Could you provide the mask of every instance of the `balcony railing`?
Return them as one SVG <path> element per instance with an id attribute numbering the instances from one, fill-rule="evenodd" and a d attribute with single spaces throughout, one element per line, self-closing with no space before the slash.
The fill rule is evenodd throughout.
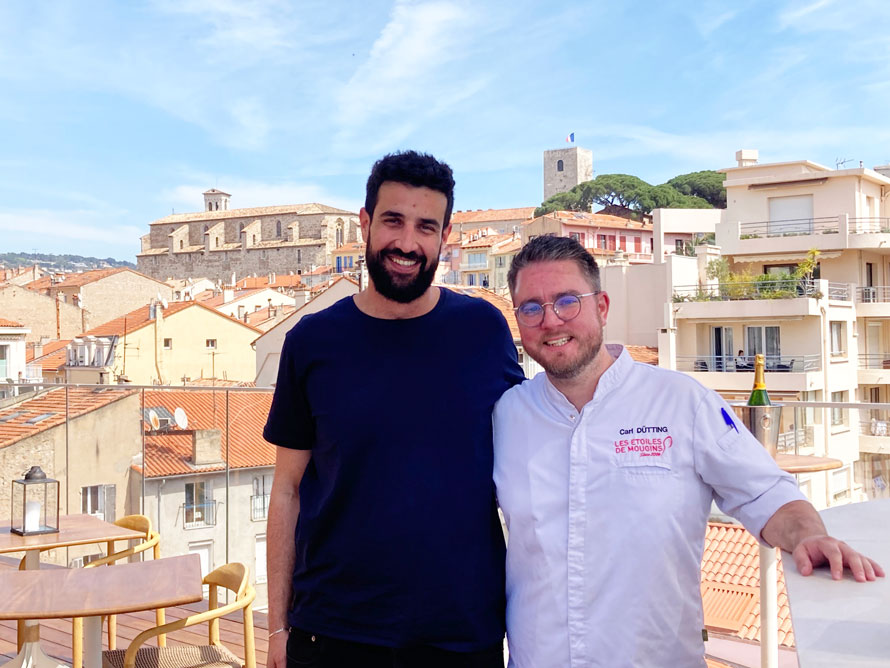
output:
<path id="1" fill-rule="evenodd" d="M 890 302 L 890 286 L 865 286 L 856 288 L 856 301 L 860 303 L 879 303 Z"/>
<path id="2" fill-rule="evenodd" d="M 251 521 L 261 521 L 267 519 L 270 497 L 269 493 L 264 495 L 253 495 L 250 500 L 251 506 Z"/>
<path id="3" fill-rule="evenodd" d="M 798 236 L 820 234 L 838 234 L 840 229 L 839 221 L 836 216 L 824 217 L 777 220 L 739 223 L 739 239 Z"/>
<path id="4" fill-rule="evenodd" d="M 676 356 L 677 370 L 688 372 L 754 372 L 754 359 L 752 355 L 739 359 L 734 356 L 703 356 L 699 355 L 685 356 Z M 766 355 L 766 372 L 798 372 L 818 371 L 821 367 L 819 354 L 810 355 Z"/>
<path id="5" fill-rule="evenodd" d="M 483 271 L 488 269 L 488 262 L 467 262 L 460 264 L 460 271 Z"/>
<path id="6" fill-rule="evenodd" d="M 890 437 L 890 423 L 885 419 L 872 418 L 868 420 L 860 420 L 860 434 L 868 436 L 886 437 Z"/>
<path id="7" fill-rule="evenodd" d="M 187 529 L 216 526 L 217 505 L 215 501 L 196 504 L 182 504 L 183 520 L 183 527 Z"/>
<path id="8" fill-rule="evenodd" d="M 849 284 L 834 282 L 828 282 L 828 296 L 830 300 L 850 301 L 851 299 Z"/>
<path id="9" fill-rule="evenodd" d="M 675 286 L 673 294 L 673 302 L 690 301 L 715 301 L 738 300 L 777 299 L 789 299 L 815 296 L 817 293 L 815 281 L 809 279 L 777 278 L 777 279 L 742 282 L 719 283 L 706 285 L 695 285 Z"/>
<path id="10" fill-rule="evenodd" d="M 858 367 L 861 369 L 890 369 L 890 353 L 860 353 L 858 357 Z"/>
<path id="11" fill-rule="evenodd" d="M 884 217 L 861 217 L 857 218 L 849 218 L 849 233 L 854 234 L 885 233 L 890 233 L 890 218 Z"/>

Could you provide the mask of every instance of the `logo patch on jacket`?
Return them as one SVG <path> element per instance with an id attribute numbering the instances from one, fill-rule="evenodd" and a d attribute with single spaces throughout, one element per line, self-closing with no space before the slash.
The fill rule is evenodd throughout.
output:
<path id="1" fill-rule="evenodd" d="M 673 440 L 667 426 L 640 426 L 620 429 L 618 438 L 613 441 L 615 453 L 627 456 L 650 457 L 661 457 L 672 445 Z"/>

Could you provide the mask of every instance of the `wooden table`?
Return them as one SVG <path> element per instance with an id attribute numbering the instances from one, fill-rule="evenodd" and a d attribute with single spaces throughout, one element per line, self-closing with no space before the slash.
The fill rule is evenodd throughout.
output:
<path id="1" fill-rule="evenodd" d="M 818 472 L 841 468 L 844 465 L 842 461 L 834 458 L 808 455 L 796 455 L 780 453 L 776 455 L 776 462 L 781 469 L 789 473 L 796 474 Z"/>
<path id="2" fill-rule="evenodd" d="M 0 590 L 3 594 L 3 603 L 0 607 L 0 619 L 45 619 L 75 617 L 84 617 L 84 668 L 102 668 L 102 639 L 101 616 L 174 606 L 201 601 L 203 594 L 199 555 L 192 554 L 141 562 L 125 563 L 106 568 L 38 570 L 34 571 L 0 571 Z M 27 668 L 30 657 L 23 652 L 5 666 L 9 668 Z"/>
<path id="3" fill-rule="evenodd" d="M 11 532 L 9 524 L 0 525 L 0 554 L 25 551 L 25 567 L 27 571 L 39 570 L 39 551 L 57 548 L 119 540 L 144 539 L 144 534 L 109 523 L 90 515 L 67 515 L 59 517 L 59 532 L 55 533 L 23 536 Z M 22 666 L 26 668 L 66 668 L 64 664 L 59 663 L 46 655 L 41 649 L 39 643 L 39 623 L 35 621 L 24 621 L 24 641 L 17 657 L 9 664 L 11 668 Z"/>
<path id="4" fill-rule="evenodd" d="M 886 668 L 890 660 L 890 578 L 878 578 L 875 582 L 857 583 L 846 569 L 842 581 L 832 581 L 828 569 L 818 569 L 810 576 L 801 576 L 795 568 L 787 568 L 785 577 L 800 668 Z M 830 534 L 843 540 L 887 569 L 890 564 L 890 498 L 828 508 L 820 513 Z"/>

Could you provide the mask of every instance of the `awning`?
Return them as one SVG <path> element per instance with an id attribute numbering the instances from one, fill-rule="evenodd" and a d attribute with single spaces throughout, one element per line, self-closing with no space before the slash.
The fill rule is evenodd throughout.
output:
<path id="1" fill-rule="evenodd" d="M 732 256 L 735 263 L 773 263 L 800 262 L 808 258 L 808 253 L 804 252 L 796 253 L 784 253 L 765 255 L 758 255 Z M 817 257 L 818 260 L 829 259 L 833 259 L 841 256 L 842 251 L 831 251 L 827 252 L 820 252 Z"/>

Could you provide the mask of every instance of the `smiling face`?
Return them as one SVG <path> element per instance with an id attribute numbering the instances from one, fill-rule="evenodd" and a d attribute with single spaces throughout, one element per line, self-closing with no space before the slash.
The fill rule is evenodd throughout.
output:
<path id="1" fill-rule="evenodd" d="M 530 356 L 541 365 L 552 379 L 565 380 L 574 378 L 593 366 L 602 349 L 603 331 L 608 313 L 609 300 L 605 292 L 581 298 L 581 308 L 577 317 L 568 321 L 561 320 L 553 311 L 551 306 L 546 306 L 543 320 L 537 328 L 518 323 L 523 346 Z M 560 297 L 568 294 L 579 295 L 592 292 L 596 289 L 582 273 L 577 263 L 571 260 L 533 262 L 518 271 L 513 297 L 514 307 L 533 301 L 539 304 L 550 304 Z"/>
<path id="2" fill-rule="evenodd" d="M 424 187 L 415 187 L 401 183 L 388 181 L 380 186 L 372 220 L 364 208 L 359 212 L 363 235 L 367 238 L 366 260 L 369 274 L 375 290 L 387 299 L 404 304 L 412 302 L 423 296 L 431 284 L 437 268 L 443 239 L 447 238 L 450 228 L 443 226 L 447 205 L 447 198 L 443 193 Z"/>

